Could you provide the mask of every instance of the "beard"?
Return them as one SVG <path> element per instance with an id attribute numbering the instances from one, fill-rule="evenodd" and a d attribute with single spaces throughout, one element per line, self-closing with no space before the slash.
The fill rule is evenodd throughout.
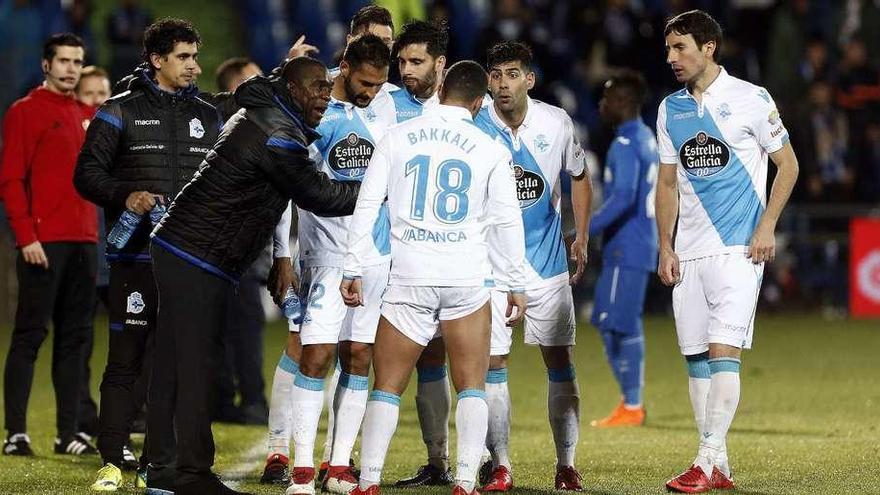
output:
<path id="1" fill-rule="evenodd" d="M 437 79 L 436 74 L 432 71 L 422 79 L 415 77 L 408 78 L 404 83 L 410 93 L 418 98 L 426 98 L 430 97 Z"/>

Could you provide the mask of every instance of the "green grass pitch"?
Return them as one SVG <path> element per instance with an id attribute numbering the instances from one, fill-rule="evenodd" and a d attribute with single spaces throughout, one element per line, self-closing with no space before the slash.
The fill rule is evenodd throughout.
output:
<path id="1" fill-rule="evenodd" d="M 827 322 L 814 315 L 758 315 L 754 350 L 744 354 L 742 398 L 728 443 L 739 494 L 880 494 L 880 324 L 873 322 Z M 664 493 L 663 482 L 686 467 L 695 453 L 697 438 L 688 401 L 685 367 L 677 347 L 671 319 L 650 317 L 646 322 L 647 359 L 645 400 L 649 418 L 644 428 L 595 431 L 588 420 L 606 415 L 618 401 L 618 392 L 606 364 L 599 339 L 592 327 L 581 325 L 576 356 L 581 395 L 581 431 L 577 462 L 589 493 L 600 495 Z M 29 431 L 37 457 L 30 460 L 0 456 L 0 494 L 87 494 L 100 460 L 52 454 L 55 410 L 50 374 L 51 343 L 47 340 L 39 357 L 29 410 Z M 510 379 L 513 413 L 511 446 L 516 493 L 551 493 L 555 456 L 546 416 L 546 379 L 537 350 L 519 344 L 513 351 Z M 242 488 L 261 494 L 283 494 L 283 487 L 257 484 L 264 454 L 265 429 L 257 427 L 214 425 L 217 448 L 216 470 Z M 424 453 L 414 409 L 414 384 L 403 399 L 398 431 L 391 448 L 384 476 L 388 483 L 412 472 L 423 460 Z M 285 336 L 283 325 L 274 324 L 267 329 L 265 375 L 270 379 Z M 93 364 L 93 387 L 96 391 L 106 352 L 106 321 L 98 324 Z M 10 328 L 0 328 L 0 350 L 6 359 Z M 448 493 L 447 489 L 410 491 L 385 489 L 384 493 Z M 122 493 L 138 493 L 129 473 Z"/>

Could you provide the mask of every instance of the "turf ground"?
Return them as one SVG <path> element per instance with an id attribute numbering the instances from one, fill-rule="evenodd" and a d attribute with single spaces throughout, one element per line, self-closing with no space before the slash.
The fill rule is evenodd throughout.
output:
<path id="1" fill-rule="evenodd" d="M 740 494 L 880 494 L 880 357 L 880 324 L 876 322 L 828 322 L 810 314 L 797 316 L 758 316 L 755 348 L 744 356 L 742 398 L 728 443 Z M 646 403 L 649 415 L 645 428 L 598 431 L 589 427 L 589 420 L 607 414 L 617 401 L 616 387 L 604 361 L 600 340 L 590 326 L 581 327 L 576 355 L 582 399 L 582 425 L 577 462 L 589 493 L 600 495 L 664 493 L 663 481 L 686 467 L 695 452 L 697 440 L 687 395 L 685 367 L 678 354 L 671 319 L 651 318 L 646 322 L 647 336 Z M 0 457 L 0 494 L 85 494 L 99 465 L 99 459 L 53 455 L 51 445 L 54 432 L 54 401 L 50 375 L 50 344 L 47 340 L 40 355 L 29 408 L 29 433 L 38 457 L 31 459 Z M 511 447 L 517 493 L 551 493 L 554 456 L 551 436 L 546 420 L 546 380 L 536 350 L 520 345 L 514 348 L 510 375 L 513 412 Z M 264 487 L 257 483 L 264 453 L 264 428 L 214 425 L 218 451 L 216 469 L 227 479 L 236 480 L 239 487 L 261 494 L 283 494 L 283 487 Z M 389 482 L 409 473 L 423 460 L 424 453 L 414 409 L 414 384 L 404 397 L 399 428 L 390 450 L 384 478 Z M 271 374 L 286 332 L 276 323 L 266 330 L 266 377 Z M 93 386 L 96 390 L 106 350 L 106 323 L 99 323 L 93 363 Z M 4 358 L 9 344 L 9 327 L 0 328 L 0 351 Z M 384 493 L 449 493 L 445 490 L 397 491 L 385 488 Z M 131 474 L 120 493 L 136 493 Z"/>

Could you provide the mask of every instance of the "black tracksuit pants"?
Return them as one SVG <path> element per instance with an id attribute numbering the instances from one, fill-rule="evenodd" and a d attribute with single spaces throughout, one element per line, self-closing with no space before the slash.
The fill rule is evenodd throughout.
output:
<path id="1" fill-rule="evenodd" d="M 19 289 L 15 323 L 5 367 L 4 386 L 5 426 L 10 434 L 27 432 L 26 415 L 38 350 L 48 334 L 50 320 L 53 325 L 52 379 L 56 398 L 56 422 L 58 437 L 67 442 L 77 431 L 78 413 L 81 384 L 83 347 L 92 324 L 91 320 L 95 297 L 96 247 L 91 243 L 54 242 L 41 244 L 49 261 L 49 269 L 26 263 L 19 252 L 16 267 Z"/>
<path id="2" fill-rule="evenodd" d="M 211 408 L 214 403 L 218 370 L 223 364 L 221 335 L 228 303 L 235 287 L 231 282 L 187 262 L 153 242 L 151 249 L 153 266 L 159 297 L 159 305 L 152 377 L 148 396 L 147 431 L 145 454 L 150 459 L 149 486 L 173 484 L 180 485 L 196 481 L 209 474 L 214 461 L 215 448 L 211 428 Z M 176 432 L 177 447 L 169 440 L 175 437 L 168 432 Z"/>

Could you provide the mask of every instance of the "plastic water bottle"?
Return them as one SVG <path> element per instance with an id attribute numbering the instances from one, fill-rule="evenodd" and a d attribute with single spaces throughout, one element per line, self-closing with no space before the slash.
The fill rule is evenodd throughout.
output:
<path id="1" fill-rule="evenodd" d="M 142 216 L 126 209 L 120 216 L 113 228 L 107 237 L 107 243 L 121 250 L 126 244 L 142 220 Z"/>
<path id="2" fill-rule="evenodd" d="M 166 212 L 166 206 L 158 202 L 157 202 L 150 212 L 150 218 L 152 226 L 155 227 L 160 221 Z"/>
<path id="3" fill-rule="evenodd" d="M 293 287 L 292 286 L 288 288 L 281 306 L 283 312 L 285 317 L 297 324 L 301 323 L 303 315 L 302 314 L 302 307 L 301 302 Z"/>

